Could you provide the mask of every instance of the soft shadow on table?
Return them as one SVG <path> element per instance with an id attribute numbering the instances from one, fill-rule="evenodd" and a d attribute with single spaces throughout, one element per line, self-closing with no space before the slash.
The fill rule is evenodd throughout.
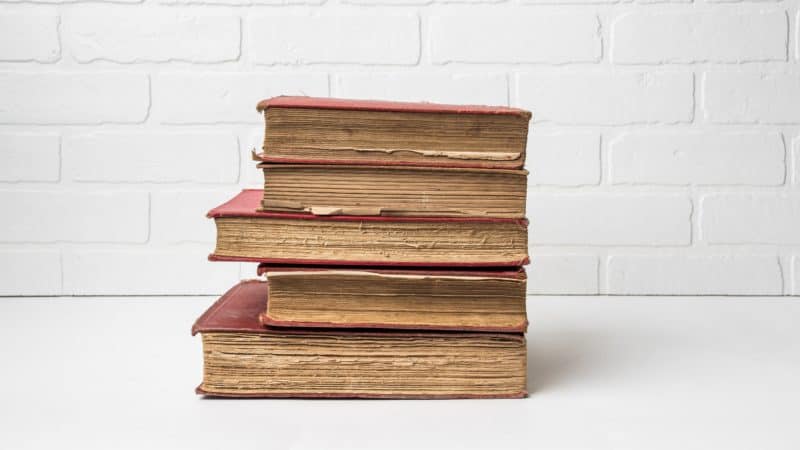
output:
<path id="1" fill-rule="evenodd" d="M 601 349 L 603 338 L 595 333 L 584 330 L 565 330 L 556 334 L 549 334 L 545 336 L 528 336 L 527 342 L 528 348 L 528 390 L 530 394 L 545 391 L 582 373 L 585 374 L 588 368 L 597 365 L 598 358 L 602 353 Z"/>

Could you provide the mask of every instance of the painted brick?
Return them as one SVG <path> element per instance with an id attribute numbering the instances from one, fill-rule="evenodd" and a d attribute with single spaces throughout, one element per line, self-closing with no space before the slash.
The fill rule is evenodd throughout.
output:
<path id="1" fill-rule="evenodd" d="M 419 57 L 419 22 L 417 17 L 412 15 L 309 15 L 293 15 L 272 14 L 249 17 L 249 40 L 252 46 L 251 55 L 253 61 L 260 64 L 302 64 L 325 63 L 379 64 L 415 64 Z"/>
<path id="2" fill-rule="evenodd" d="M 384 99 L 402 101 L 425 101 L 442 103 L 504 105 L 508 105 L 508 84 L 506 75 L 501 73 L 485 74 L 414 73 L 348 73 L 337 76 L 333 96 L 345 98 Z"/>
<path id="3" fill-rule="evenodd" d="M 592 295 L 598 293 L 598 262 L 597 257 L 588 255 L 551 255 L 535 253 L 533 257 L 534 261 L 526 270 L 528 274 L 527 289 L 529 294 L 547 294 L 552 295 L 571 294 Z"/>
<path id="4" fill-rule="evenodd" d="M 793 139 L 792 146 L 792 158 L 793 162 L 792 164 L 794 171 L 793 179 L 792 181 L 795 186 L 800 185 L 800 137 Z"/>
<path id="5" fill-rule="evenodd" d="M 64 177 L 78 181 L 133 182 L 190 182 L 213 183 L 236 183 L 239 171 L 239 152 L 237 139 L 233 134 L 222 132 L 101 132 L 71 137 L 64 140 Z"/>
<path id="6" fill-rule="evenodd" d="M 703 241 L 713 244 L 800 244 L 800 194 L 744 193 L 723 194 L 708 194 L 701 200 L 701 235 Z"/>
<path id="7" fill-rule="evenodd" d="M 743 4 L 756 3 L 768 4 L 777 2 L 781 0 L 706 0 L 706 2 L 711 3 L 745 3 Z"/>
<path id="8" fill-rule="evenodd" d="M 800 74 L 745 71 L 738 72 L 707 72 L 703 80 L 704 101 L 703 108 L 706 120 L 715 123 L 800 123 L 800 110 L 797 106 L 800 102 Z"/>
<path id="9" fill-rule="evenodd" d="M 431 54 L 432 60 L 437 63 L 464 62 L 493 63 L 545 62 L 549 63 L 594 62 L 601 58 L 602 47 L 600 35 L 600 23 L 597 17 L 591 14 L 543 14 L 531 9 L 519 9 L 506 14 L 457 15 L 451 14 L 431 17 L 429 21 Z"/>
<path id="10" fill-rule="evenodd" d="M 149 102 L 149 81 L 147 75 L 142 73 L 112 72 L 52 72 L 44 73 L 6 72 L 0 74 L 0 97 L 4 100 L 0 107 L 0 123 L 29 124 L 88 124 L 141 122 L 147 117 Z"/>
<path id="11" fill-rule="evenodd" d="M 239 279 L 239 265 L 235 263 L 214 263 L 207 261 L 207 250 L 200 248 L 186 248 L 180 247 L 171 249 L 111 250 L 79 250 L 65 252 L 63 256 L 64 275 L 64 293 L 70 295 L 167 295 L 174 294 L 197 295 L 217 295 L 223 293 Z"/>
<path id="12" fill-rule="evenodd" d="M 240 171 L 239 186 L 242 188 L 249 188 L 262 189 L 264 186 L 264 180 L 263 171 L 257 168 L 251 158 L 251 152 L 254 150 L 259 151 L 262 149 L 264 140 L 264 131 L 263 127 L 258 127 L 249 132 L 243 133 L 240 136 L 241 167 Z"/>
<path id="13" fill-rule="evenodd" d="M 167 4 L 177 4 L 181 5 L 196 4 L 223 5 L 229 6 L 250 5 L 293 5 L 297 4 L 308 5 L 319 5 L 325 2 L 327 0 L 158 0 L 162 3 Z"/>
<path id="14" fill-rule="evenodd" d="M 44 4 L 65 4 L 78 3 L 83 0 L 36 0 L 29 3 Z M 106 3 L 115 4 L 123 4 L 140 3 L 145 0 L 102 0 Z M 0 3 L 12 3 L 10 4 L 28 3 L 28 0 L 0 0 Z"/>
<path id="15" fill-rule="evenodd" d="M 5 220 L 0 221 L 0 242 L 123 242 L 138 243 L 145 242 L 148 237 L 149 208 L 148 194 L 143 192 L 106 192 L 90 193 L 68 192 L 61 191 L 0 191 L 0 208 L 4 213 Z"/>
<path id="16" fill-rule="evenodd" d="M 260 187 L 264 177 L 249 158 L 249 149 L 261 147 L 264 120 L 253 108 L 260 99 L 278 95 L 306 95 L 485 104 L 518 105 L 534 112 L 528 149 L 532 256 L 530 292 L 540 294 L 648 293 L 725 294 L 780 294 L 775 267 L 779 258 L 787 292 L 800 295 L 800 237 L 795 237 L 800 221 L 800 137 L 799 12 L 785 2 L 749 0 L 708 0 L 689 7 L 686 0 L 391 0 L 153 0 L 30 0 L 0 0 L 0 159 L 0 208 L 5 212 L 0 237 L 0 295 L 61 295 L 61 252 L 103 254 L 77 269 L 95 272 L 74 277 L 69 293 L 93 294 L 220 293 L 240 276 L 255 277 L 254 264 L 208 264 L 204 259 L 213 244 L 213 223 L 203 214 L 242 187 Z M 125 261 L 112 268 L 106 262 L 129 260 L 146 267 L 137 287 L 121 273 L 136 274 Z M 218 275 L 219 269 L 230 274 L 218 287 L 195 287 Z M 613 278 L 616 268 L 624 268 L 624 284 Z"/>
<path id="17" fill-rule="evenodd" d="M 530 219 L 530 241 L 534 244 L 556 245 L 561 244 L 588 245 L 673 246 L 689 244 L 691 239 L 690 218 L 692 207 L 690 200 L 682 195 L 652 194 L 645 195 L 629 194 L 594 194 L 528 193 L 527 214 Z"/>
<path id="18" fill-rule="evenodd" d="M 607 271 L 609 294 L 639 295 L 781 295 L 783 289 L 781 269 L 777 256 L 691 256 L 679 255 L 677 256 L 614 256 L 610 258 Z"/>
<path id="19" fill-rule="evenodd" d="M 142 7 L 135 9 L 124 7 L 91 6 L 74 9 L 65 15 L 63 31 L 66 45 L 75 59 L 80 62 L 103 60 L 125 63 L 144 62 L 185 61 L 203 63 L 233 61 L 239 57 L 240 29 L 240 18 L 222 13 L 212 14 L 196 14 L 168 9 Z"/>
<path id="20" fill-rule="evenodd" d="M 557 185 L 574 186 L 599 184 L 600 178 L 600 139 L 597 134 L 589 133 L 561 133 L 539 134 L 534 132 L 528 136 L 528 141 L 526 157 L 526 166 L 530 172 L 529 177 L 529 185 Z"/>
<path id="21" fill-rule="evenodd" d="M 151 195 L 151 242 L 169 244 L 190 242 L 212 244 L 215 239 L 215 228 L 213 220 L 206 218 L 206 213 L 211 209 L 226 201 L 238 193 L 239 188 L 228 188 L 215 190 L 195 191 L 172 191 L 156 192 Z"/>
<path id="22" fill-rule="evenodd" d="M 153 86 L 154 97 L 153 110 L 153 118 L 161 123 L 176 124 L 250 123 L 255 124 L 263 123 L 263 117 L 256 112 L 255 105 L 262 99 L 280 95 L 291 95 L 328 96 L 328 79 L 326 74 L 271 74 L 249 73 L 183 73 L 163 73 L 154 77 Z"/>
<path id="23" fill-rule="evenodd" d="M 617 3 L 621 0 L 521 0 L 521 3 L 526 4 L 533 4 L 556 5 L 564 5 L 587 4 L 604 4 Z M 682 1 L 691 1 L 689 0 L 679 0 Z"/>
<path id="24" fill-rule="evenodd" d="M 542 72 L 521 74 L 518 78 L 518 96 L 516 104 L 534 111 L 533 122 L 550 122 L 574 125 L 619 125 L 690 122 L 693 116 L 693 76 L 689 73 L 661 73 L 601 71 L 592 70 L 584 72 Z"/>
<path id="25" fill-rule="evenodd" d="M 61 265 L 60 252 L 56 250 L 37 250 L 33 249 L 27 250 L 0 250 L 0 295 L 5 296 L 38 295 L 61 295 Z"/>
<path id="26" fill-rule="evenodd" d="M 58 181 L 60 168 L 60 149 L 59 136 L 54 134 L 12 133 L 0 133 L 0 158 L 2 162 L 0 166 L 0 181 L 12 182 L 27 181 Z"/>
<path id="27" fill-rule="evenodd" d="M 754 61 L 786 61 L 788 22 L 784 11 L 746 13 L 717 11 L 696 13 L 692 12 L 652 12 L 642 11 L 626 13 L 615 20 L 612 26 L 611 54 L 613 62 L 627 64 L 689 63 L 700 62 L 711 62 L 730 63 Z"/>
<path id="28" fill-rule="evenodd" d="M 683 185 L 695 184 L 718 185 L 781 185 L 785 179 L 785 150 L 782 136 L 778 133 L 752 132 L 638 132 L 626 133 L 609 144 L 610 150 L 611 183 Z"/>
<path id="29" fill-rule="evenodd" d="M 0 61 L 23 61 L 54 62 L 60 58 L 60 46 L 58 34 L 59 16 L 52 14 L 33 14 L 1 13 L 0 18 Z"/>
<path id="30" fill-rule="evenodd" d="M 424 5 L 438 3 L 444 3 L 448 4 L 457 3 L 498 3 L 506 1 L 504 0 L 342 0 L 344 3 L 370 5 L 378 4 L 385 5 Z"/>

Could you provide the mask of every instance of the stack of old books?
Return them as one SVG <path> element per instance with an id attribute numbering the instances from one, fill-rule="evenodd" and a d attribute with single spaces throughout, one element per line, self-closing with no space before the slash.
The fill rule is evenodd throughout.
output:
<path id="1" fill-rule="evenodd" d="M 530 112 L 506 107 L 464 106 L 291 97 L 278 97 L 258 103 L 267 121 L 263 152 L 254 155 L 265 175 L 264 190 L 246 190 L 208 213 L 216 222 L 217 240 L 212 261 L 258 261 L 261 280 L 244 281 L 230 290 L 198 319 L 192 331 L 202 333 L 205 372 L 197 393 L 216 396 L 245 397 L 489 398 L 526 396 L 526 345 L 525 274 L 522 266 L 527 263 L 526 173 L 523 169 Z"/>

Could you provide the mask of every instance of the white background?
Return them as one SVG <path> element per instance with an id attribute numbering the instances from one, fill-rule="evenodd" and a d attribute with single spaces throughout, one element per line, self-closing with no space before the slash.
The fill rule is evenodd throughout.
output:
<path id="1" fill-rule="evenodd" d="M 534 111 L 528 157 L 530 176 L 531 293 L 568 294 L 800 294 L 800 88 L 798 5 L 795 1 L 618 2 L 613 0 L 471 1 L 394 1 L 146 0 L 142 2 L 0 2 L 0 295 L 217 294 L 241 276 L 254 276 L 253 266 L 204 261 L 212 247 L 213 227 L 204 212 L 245 186 L 259 187 L 261 176 L 248 157 L 264 133 L 254 104 L 262 98 L 286 94 L 512 105 Z"/>

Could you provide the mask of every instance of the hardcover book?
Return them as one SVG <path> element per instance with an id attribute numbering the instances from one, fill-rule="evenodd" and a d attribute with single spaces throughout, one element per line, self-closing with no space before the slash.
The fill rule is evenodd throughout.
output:
<path id="1" fill-rule="evenodd" d="M 266 128 L 263 152 L 254 156 L 259 160 L 273 163 L 399 165 L 520 169 L 524 164 L 528 125 L 531 116 L 530 112 L 516 108 L 424 103 L 414 103 L 283 96 L 261 101 L 256 108 L 264 113 Z"/>
<path id="2" fill-rule="evenodd" d="M 262 208 L 268 211 L 307 212 L 318 215 L 364 215 L 457 217 L 462 216 L 524 218 L 525 214 L 527 171 L 514 170 L 381 166 L 261 164 L 265 181 Z"/>
<path id="3" fill-rule="evenodd" d="M 404 217 L 335 215 L 322 216 L 305 213 L 268 212 L 258 211 L 262 198 L 261 190 L 244 190 L 231 200 L 210 211 L 207 217 L 214 218 L 217 230 L 216 248 L 210 259 L 219 260 L 268 262 L 277 264 L 332 265 L 492 267 L 507 267 L 527 264 L 527 219 L 474 217 Z"/>
<path id="4" fill-rule="evenodd" d="M 355 269 L 300 267 L 291 268 L 261 265 L 258 272 L 267 276 L 270 299 L 261 321 L 272 326 L 342 328 L 420 329 L 510 332 L 524 332 L 527 326 L 525 303 L 526 279 L 524 270 L 473 270 L 469 271 L 420 269 L 408 270 Z"/>
<path id="5" fill-rule="evenodd" d="M 197 390 L 199 394 L 227 397 L 414 398 L 513 398 L 526 396 L 526 344 L 523 334 L 407 331 L 277 329 L 265 326 L 258 320 L 267 300 L 267 284 L 259 281 L 245 281 L 232 288 L 201 316 L 192 328 L 192 334 L 201 333 L 204 359 L 203 380 Z"/>

